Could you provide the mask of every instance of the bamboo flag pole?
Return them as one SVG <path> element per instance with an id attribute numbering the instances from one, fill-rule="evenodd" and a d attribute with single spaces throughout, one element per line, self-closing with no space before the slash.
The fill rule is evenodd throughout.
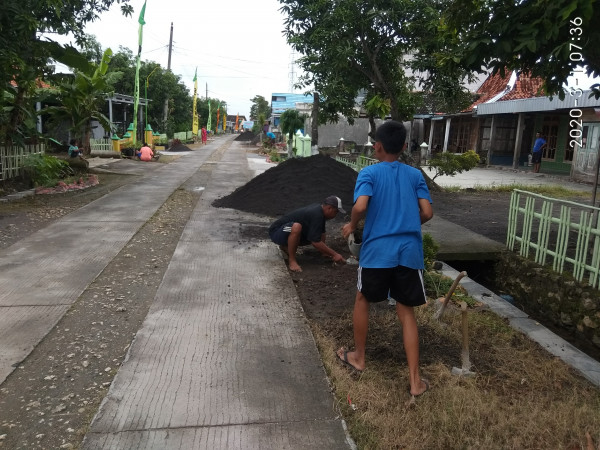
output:
<path id="1" fill-rule="evenodd" d="M 138 20 L 139 25 L 138 36 L 138 52 L 136 60 L 136 72 L 134 92 L 134 106 L 133 129 L 132 135 L 133 145 L 135 146 L 137 138 L 138 113 L 139 97 L 139 80 L 140 62 L 142 46 L 143 36 L 143 26 L 145 23 L 144 18 L 146 6 L 146 0 L 140 12 Z"/>

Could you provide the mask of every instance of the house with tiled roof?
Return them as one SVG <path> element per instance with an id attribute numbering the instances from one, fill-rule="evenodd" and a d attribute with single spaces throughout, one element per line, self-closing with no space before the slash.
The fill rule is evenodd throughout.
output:
<path id="1" fill-rule="evenodd" d="M 415 117 L 423 121 L 423 137 L 429 148 L 429 155 L 441 151 L 460 153 L 474 149 L 486 164 L 511 166 L 515 168 L 528 166 L 528 159 L 537 131 L 541 131 L 548 143 L 542 156 L 542 172 L 570 173 L 574 179 L 589 181 L 594 171 L 595 158 L 597 158 L 600 133 L 600 100 L 590 96 L 590 91 L 575 90 L 573 95 L 567 94 L 563 101 L 556 96 L 548 98 L 543 91 L 541 79 L 530 77 L 526 74 L 508 71 L 504 76 L 497 74 L 489 76 L 477 90 L 477 98 L 469 107 L 457 114 L 432 114 Z"/>

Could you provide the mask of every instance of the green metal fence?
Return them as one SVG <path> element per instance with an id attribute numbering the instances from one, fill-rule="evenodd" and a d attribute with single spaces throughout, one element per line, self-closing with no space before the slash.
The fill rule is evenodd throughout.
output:
<path id="1" fill-rule="evenodd" d="M 335 160 L 352 168 L 356 171 L 359 172 L 365 167 L 378 163 L 378 160 L 361 155 L 360 155 L 355 159 L 348 158 L 344 157 L 336 156 Z"/>
<path id="2" fill-rule="evenodd" d="M 568 201 L 555 199 L 529 192 L 515 189 L 512 193 L 510 204 L 507 237 L 507 248 L 512 251 L 518 250 L 520 255 L 534 259 L 536 263 L 546 266 L 552 264 L 552 269 L 560 274 L 569 270 L 578 281 L 586 279 L 591 287 L 599 288 L 600 258 L 600 208 L 590 206 Z M 559 206 L 559 210 L 555 213 L 555 206 Z"/>

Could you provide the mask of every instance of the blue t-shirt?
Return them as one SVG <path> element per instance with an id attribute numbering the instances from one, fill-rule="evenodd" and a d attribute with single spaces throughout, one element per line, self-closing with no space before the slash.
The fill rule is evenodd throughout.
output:
<path id="1" fill-rule="evenodd" d="M 424 269 L 424 262 L 420 215 L 418 199 L 426 199 L 431 202 L 430 194 L 423 176 L 419 170 L 405 164 L 396 161 L 391 163 L 383 162 L 364 168 L 358 175 L 354 193 L 354 202 L 363 195 L 370 196 L 366 217 L 360 256 L 360 266 L 367 268 L 390 268 L 400 265 L 415 269 Z"/>
<path id="2" fill-rule="evenodd" d="M 541 151 L 541 147 L 545 144 L 546 144 L 546 140 L 540 137 L 536 139 L 533 148 L 533 152 L 536 153 Z"/>

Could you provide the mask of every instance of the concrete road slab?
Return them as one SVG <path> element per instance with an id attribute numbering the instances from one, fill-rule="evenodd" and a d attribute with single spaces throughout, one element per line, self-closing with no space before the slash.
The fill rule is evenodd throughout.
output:
<path id="1" fill-rule="evenodd" d="M 152 216 L 177 187 L 190 178 L 221 144 L 217 143 L 201 153 L 195 151 L 183 164 L 180 159 L 169 164 L 150 163 L 128 160 L 111 161 L 110 166 L 122 173 L 143 175 L 132 185 L 124 186 L 72 213 L 0 252 L 0 313 L 3 318 L 0 322 L 0 336 L 8 336 L 19 323 L 26 323 L 32 326 L 27 330 L 30 336 L 22 346 L 21 341 L 10 339 L 0 341 L 2 354 L 7 356 L 0 359 L 0 384 L 14 369 L 13 364 L 26 358 L 34 347 L 55 325 L 60 318 L 77 299 L 85 289 L 102 271 L 146 221 Z"/>
<path id="2" fill-rule="evenodd" d="M 211 178 L 182 235 L 149 313 L 110 389 L 83 443 L 83 449 L 104 448 L 219 449 L 350 448 L 341 420 L 335 410 L 325 372 L 292 282 L 276 248 L 265 241 L 245 242 L 242 235 L 244 224 L 260 221 L 258 217 L 229 209 L 212 208 L 211 203 L 217 196 L 232 191 L 250 177 L 241 146 L 233 144 L 214 168 Z"/>
<path id="3" fill-rule="evenodd" d="M 8 308 L 0 306 L 0 380 L 4 380 L 19 364 L 24 358 L 47 333 L 49 324 L 53 327 L 62 317 L 68 309 L 69 305 L 37 307 L 28 306 Z"/>
<path id="4" fill-rule="evenodd" d="M 350 447 L 340 443 L 340 435 L 331 432 L 332 425 L 331 421 L 316 422 L 310 421 L 290 424 L 286 423 L 257 424 L 202 428 L 169 429 L 140 431 L 127 431 L 116 434 L 88 435 L 86 439 L 86 449 L 93 450 L 103 450 L 125 448 L 129 450 L 154 450 L 177 449 L 212 450 L 290 450 L 294 449 L 315 450 L 326 450 L 346 449 Z"/>
<path id="5" fill-rule="evenodd" d="M 475 188 L 482 187 L 488 187 L 512 185 L 531 186 L 540 186 L 555 185 L 559 184 L 563 187 L 577 191 L 587 192 L 591 192 L 592 186 L 587 184 L 571 182 L 568 175 L 563 175 L 540 173 L 534 173 L 529 169 L 514 169 L 502 166 L 492 166 L 490 167 L 477 167 L 468 171 L 452 176 L 443 175 L 436 178 L 435 181 L 438 185 L 445 187 Z M 435 172 L 430 170 L 427 166 L 423 168 L 428 175 L 433 176 Z"/>

